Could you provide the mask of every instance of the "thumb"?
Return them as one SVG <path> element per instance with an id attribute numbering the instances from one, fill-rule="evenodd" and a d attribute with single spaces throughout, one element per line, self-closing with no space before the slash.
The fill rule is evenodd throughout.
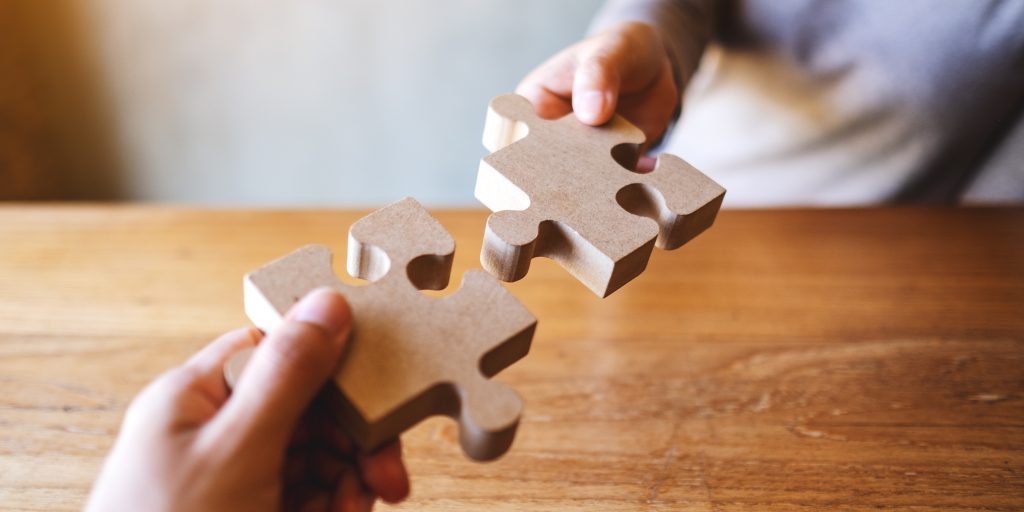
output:
<path id="1" fill-rule="evenodd" d="M 582 55 L 573 79 L 572 102 L 573 111 L 581 122 L 595 126 L 607 122 L 614 114 L 621 87 L 619 61 L 624 57 L 613 49 L 602 48 Z"/>
<path id="2" fill-rule="evenodd" d="M 311 292 L 291 308 L 282 324 L 265 338 L 254 351 L 219 418 L 225 428 L 263 443 L 286 443 L 302 414 L 317 393 L 333 374 L 339 362 L 352 325 L 352 311 L 342 295 L 332 289 L 322 288 Z"/>

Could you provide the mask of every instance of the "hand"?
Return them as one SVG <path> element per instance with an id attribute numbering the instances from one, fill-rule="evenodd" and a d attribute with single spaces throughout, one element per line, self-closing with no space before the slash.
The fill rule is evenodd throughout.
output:
<path id="1" fill-rule="evenodd" d="M 229 332 L 205 347 L 182 366 L 165 373 L 139 394 L 128 409 L 119 437 L 95 485 L 86 509 L 90 511 L 149 510 L 173 511 L 270 510 L 370 510 L 376 495 L 390 502 L 402 501 L 409 491 L 408 480 L 397 441 L 372 454 L 358 454 L 329 411 L 330 400 L 337 398 L 337 388 L 324 385 L 337 367 L 351 328 L 351 312 L 344 298 L 333 290 L 314 290 L 291 309 L 283 325 L 260 343 L 261 332 L 250 328 Z M 229 393 L 221 368 L 233 353 L 259 343 L 233 393 Z"/>
<path id="2" fill-rule="evenodd" d="M 550 119 L 560 117 L 572 112 L 584 123 L 596 126 L 605 123 L 617 112 L 640 128 L 646 135 L 648 145 L 660 139 L 674 115 L 680 100 L 680 92 L 675 81 L 669 55 L 658 31 L 650 25 L 637 22 L 624 22 L 566 48 L 529 73 L 515 91 L 532 102 L 539 116 Z"/>

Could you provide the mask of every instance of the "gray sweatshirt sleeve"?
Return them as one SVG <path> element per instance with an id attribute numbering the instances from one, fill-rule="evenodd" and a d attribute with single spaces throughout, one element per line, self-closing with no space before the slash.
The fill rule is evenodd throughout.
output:
<path id="1" fill-rule="evenodd" d="M 697 68 L 705 48 L 712 37 L 715 20 L 717 0 L 608 0 L 599 11 L 589 28 L 591 33 L 598 32 L 622 21 L 638 21 L 650 24 L 658 28 L 662 35 L 673 63 L 676 81 L 681 87 L 687 83 Z"/>

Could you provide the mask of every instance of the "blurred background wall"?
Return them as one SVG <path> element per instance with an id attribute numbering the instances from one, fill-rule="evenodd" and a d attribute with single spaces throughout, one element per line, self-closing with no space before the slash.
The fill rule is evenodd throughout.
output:
<path id="1" fill-rule="evenodd" d="M 484 153 L 480 139 L 488 99 L 511 90 L 529 69 L 582 36 L 600 0 L 545 1 L 423 0 L 299 0 L 286 2 L 263 0 L 0 0 L 0 198 L 117 199 L 223 205 L 317 206 L 371 206 L 412 195 L 431 206 L 476 205 L 472 192 L 477 162 Z"/>

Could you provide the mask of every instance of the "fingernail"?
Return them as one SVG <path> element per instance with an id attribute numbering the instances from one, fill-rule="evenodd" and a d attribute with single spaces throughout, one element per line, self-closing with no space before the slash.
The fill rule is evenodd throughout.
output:
<path id="1" fill-rule="evenodd" d="M 294 306 L 289 316 L 292 320 L 314 324 L 320 327 L 333 337 L 339 337 L 347 334 L 351 321 L 351 314 L 347 302 L 337 291 L 329 288 L 319 288 L 309 293 Z"/>
<path id="2" fill-rule="evenodd" d="M 642 155 L 638 160 L 636 167 L 637 173 L 648 173 L 654 170 L 657 162 L 657 159 L 648 155 Z"/>
<path id="3" fill-rule="evenodd" d="M 593 122 L 599 118 L 605 107 L 605 94 L 598 91 L 589 91 L 582 94 L 575 103 L 574 107 L 579 118 L 584 122 Z"/>

